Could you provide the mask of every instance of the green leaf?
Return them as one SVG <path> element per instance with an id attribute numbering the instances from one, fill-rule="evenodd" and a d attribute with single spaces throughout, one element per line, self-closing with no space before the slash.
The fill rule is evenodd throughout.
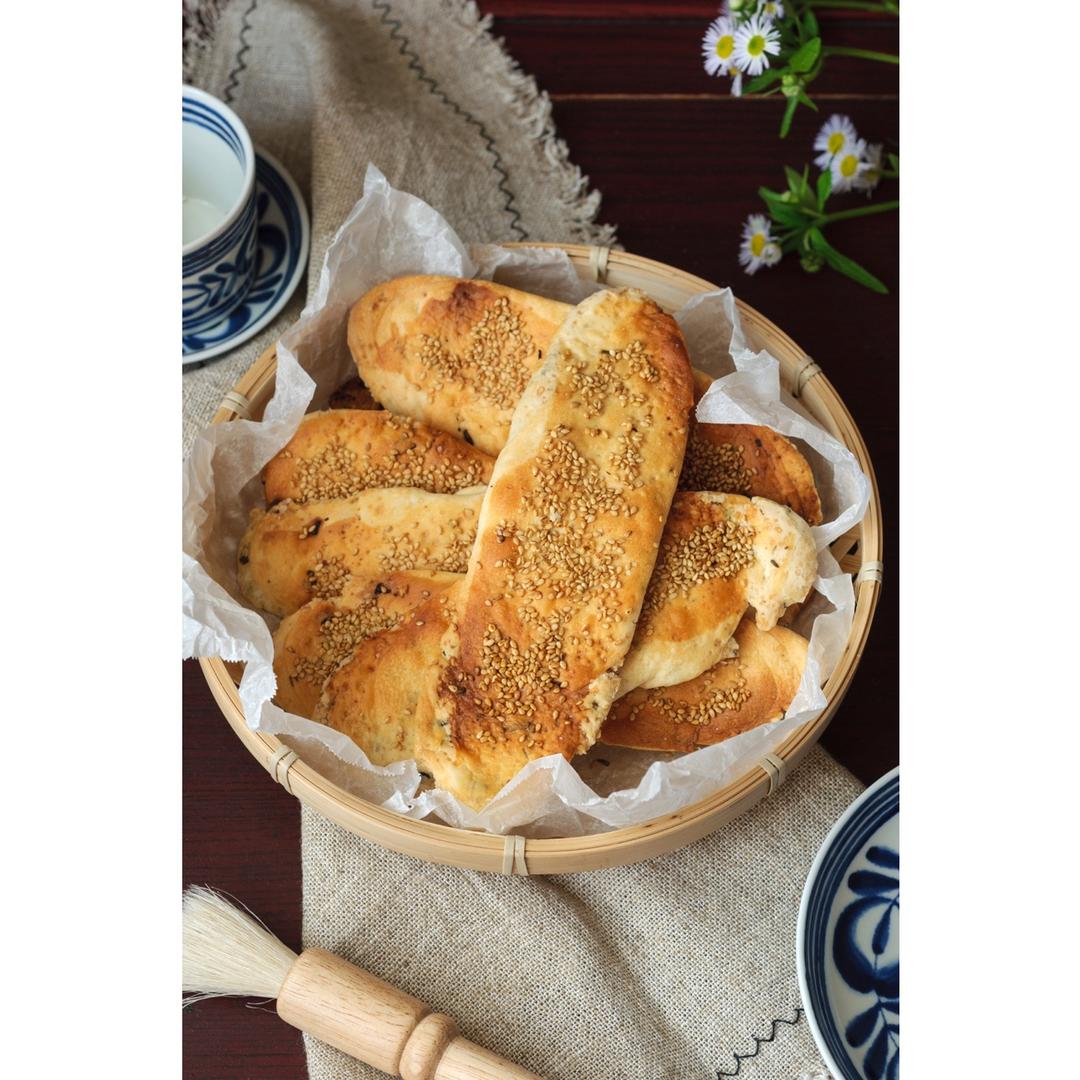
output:
<path id="1" fill-rule="evenodd" d="M 790 195 L 786 192 L 781 195 L 764 188 L 759 188 L 758 193 L 765 203 L 771 216 L 782 224 L 799 228 L 805 228 L 809 221 L 796 202 L 790 201 Z"/>
<path id="2" fill-rule="evenodd" d="M 881 281 L 856 262 L 839 252 L 829 244 L 818 227 L 811 227 L 807 234 L 811 248 L 822 256 L 830 267 L 862 285 L 880 294 L 888 294 L 889 290 Z"/>
<path id="3" fill-rule="evenodd" d="M 797 97 L 800 103 L 804 104 L 813 111 L 818 112 L 818 107 L 800 87 Z"/>
<path id="4" fill-rule="evenodd" d="M 788 166 L 784 166 L 784 171 L 788 184 L 789 190 L 796 199 L 801 202 L 808 191 L 808 185 L 805 176 Z"/>
<path id="5" fill-rule="evenodd" d="M 819 35 L 819 25 L 815 13 L 811 10 L 807 10 L 802 20 L 803 33 L 809 37 L 813 37 Z"/>
<path id="6" fill-rule="evenodd" d="M 832 181 L 831 170 L 827 168 L 819 175 L 817 182 L 817 191 L 818 209 L 823 211 L 826 202 L 831 195 L 832 187 Z"/>
<path id="7" fill-rule="evenodd" d="M 792 120 L 798 104 L 798 97 L 787 98 L 787 103 L 780 127 L 780 137 L 785 138 L 790 131 Z"/>
<path id="8" fill-rule="evenodd" d="M 802 229 L 811 223 L 809 218 L 794 205 L 787 203 L 769 203 L 768 207 L 772 218 L 779 224 L 789 227 Z"/>
<path id="9" fill-rule="evenodd" d="M 820 55 L 822 44 L 820 37 L 813 37 L 802 45 L 789 59 L 789 65 L 793 71 L 800 73 L 806 73 L 812 68 Z"/>
<path id="10" fill-rule="evenodd" d="M 893 171 L 899 172 L 899 156 L 890 152 L 887 154 L 887 158 Z"/>
<path id="11" fill-rule="evenodd" d="M 779 194 L 764 188 L 759 188 L 758 194 L 770 209 L 777 207 L 789 208 L 794 205 L 790 200 L 788 193 Z"/>
<path id="12" fill-rule="evenodd" d="M 790 194 L 795 203 L 810 210 L 817 210 L 816 199 L 808 181 L 809 166 L 805 167 L 802 173 L 797 172 L 789 167 L 785 166 L 785 175 L 788 182 Z"/>
<path id="13" fill-rule="evenodd" d="M 745 88 L 745 92 L 750 93 L 755 93 L 766 88 L 776 81 L 780 80 L 785 72 L 785 69 L 779 68 L 770 68 L 761 74 L 748 81 Z"/>

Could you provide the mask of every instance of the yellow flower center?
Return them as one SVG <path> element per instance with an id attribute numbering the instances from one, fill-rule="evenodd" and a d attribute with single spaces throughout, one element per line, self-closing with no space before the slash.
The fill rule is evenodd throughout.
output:
<path id="1" fill-rule="evenodd" d="M 752 237 L 750 244 L 750 250 L 755 257 L 761 257 L 766 243 L 766 239 L 764 233 L 755 233 Z"/>
<path id="2" fill-rule="evenodd" d="M 764 51 L 766 42 L 764 36 L 760 35 L 752 35 L 747 42 L 747 51 L 749 55 L 755 57 L 761 55 Z"/>
<path id="3" fill-rule="evenodd" d="M 734 48 L 734 40 L 733 36 L 729 34 L 721 37 L 716 41 L 715 50 L 717 56 L 722 59 L 726 59 L 731 56 Z"/>
<path id="4" fill-rule="evenodd" d="M 843 147 L 845 142 L 845 134 L 841 131 L 836 131 L 829 136 L 827 144 L 828 152 L 833 155 L 837 154 Z"/>
<path id="5" fill-rule="evenodd" d="M 853 154 L 849 154 L 841 159 L 839 168 L 842 176 L 846 178 L 851 178 L 856 174 L 858 165 L 858 157 Z"/>

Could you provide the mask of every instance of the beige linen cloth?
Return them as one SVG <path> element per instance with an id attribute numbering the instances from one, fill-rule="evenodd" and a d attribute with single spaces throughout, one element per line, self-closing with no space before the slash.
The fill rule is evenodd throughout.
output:
<path id="1" fill-rule="evenodd" d="M 354 837 L 307 808 L 303 809 L 303 944 L 330 948 L 459 1019 L 465 1034 L 552 1080 L 673 1080 L 736 1076 L 753 1080 L 791 1080 L 825 1074 L 802 1014 L 794 962 L 795 925 L 801 889 L 812 858 L 831 824 L 861 790 L 857 780 L 817 749 L 783 787 L 752 812 L 685 850 L 639 865 L 551 878 L 502 877 L 425 864 Z M 611 244 L 615 233 L 594 221 L 599 203 L 555 136 L 546 99 L 503 51 L 472 4 L 451 0 L 206 0 L 185 4 L 185 78 L 228 101 L 249 127 L 254 141 L 282 160 L 309 199 L 312 222 L 311 266 L 320 266 L 328 241 L 358 196 L 367 162 L 373 161 L 394 185 L 417 194 L 441 211 L 466 241 L 532 239 Z M 301 312 L 299 293 L 268 330 L 234 352 L 184 375 L 184 450 L 246 368 Z M 312 1080 L 359 1080 L 383 1075 L 307 1038 L 308 1064 Z"/>
<path id="2" fill-rule="evenodd" d="M 518 71 L 471 4 L 453 0 L 254 0 L 214 1 L 197 5 L 185 4 L 185 23 L 192 37 L 185 58 L 187 80 L 227 101 L 244 121 L 257 147 L 265 148 L 284 164 L 307 197 L 312 223 L 310 266 L 319 269 L 329 242 L 360 194 L 366 165 L 373 161 L 394 186 L 418 195 L 443 214 L 466 242 L 532 239 L 611 244 L 615 231 L 594 221 L 600 202 L 555 136 L 549 104 L 530 77 Z M 271 326 L 235 351 L 184 374 L 184 450 L 217 410 L 223 397 L 258 356 L 298 318 L 304 303 L 303 286 Z M 314 274 L 308 273 L 307 290 L 314 290 Z"/>

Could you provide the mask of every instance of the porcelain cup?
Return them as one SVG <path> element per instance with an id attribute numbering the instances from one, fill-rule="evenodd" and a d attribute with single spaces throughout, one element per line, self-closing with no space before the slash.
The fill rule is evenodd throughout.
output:
<path id="1" fill-rule="evenodd" d="M 249 134 L 237 115 L 225 104 L 204 91 L 184 85 L 183 94 L 183 334 L 204 330 L 224 318 L 242 302 L 254 279 L 257 263 L 257 231 L 255 185 L 255 154 Z"/>

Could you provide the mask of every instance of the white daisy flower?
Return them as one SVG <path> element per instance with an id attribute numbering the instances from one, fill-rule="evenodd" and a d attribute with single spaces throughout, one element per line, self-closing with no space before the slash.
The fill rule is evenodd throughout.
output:
<path id="1" fill-rule="evenodd" d="M 866 169 L 853 180 L 853 187 L 857 190 L 864 191 L 869 195 L 877 186 L 881 179 L 883 152 L 883 144 L 869 144 L 866 148 L 863 156 Z"/>
<path id="2" fill-rule="evenodd" d="M 782 259 L 782 252 L 779 244 L 774 241 L 768 241 L 764 246 L 761 258 L 763 265 L 770 268 L 776 265 Z"/>
<path id="3" fill-rule="evenodd" d="M 707 29 L 702 45 L 705 70 L 710 75 L 728 74 L 735 47 L 734 27 L 731 18 L 721 16 L 714 20 Z"/>
<path id="4" fill-rule="evenodd" d="M 769 66 L 768 55 L 777 55 L 780 50 L 780 40 L 779 33 L 770 22 L 759 15 L 755 15 L 736 30 L 733 56 L 735 64 L 746 74 L 756 76 Z"/>
<path id="5" fill-rule="evenodd" d="M 743 80 L 743 74 L 735 65 L 733 61 L 729 60 L 718 69 L 717 74 L 730 77 L 732 80 L 730 91 L 733 96 L 741 96 Z"/>
<path id="6" fill-rule="evenodd" d="M 770 267 L 779 262 L 782 254 L 779 245 L 771 235 L 771 223 L 765 215 L 755 214 L 749 217 L 743 227 L 742 240 L 738 257 L 747 274 L 754 274 L 761 266 Z"/>
<path id="7" fill-rule="evenodd" d="M 833 114 L 824 124 L 814 140 L 813 149 L 820 152 L 815 159 L 815 164 L 823 170 L 828 168 L 831 160 L 858 140 L 856 130 L 849 116 Z"/>
<path id="8" fill-rule="evenodd" d="M 759 14 L 773 20 L 784 17 L 784 4 L 778 0 L 766 0 L 760 5 Z"/>
<path id="9" fill-rule="evenodd" d="M 869 167 L 865 159 L 866 143 L 859 138 L 854 144 L 850 144 L 832 158 L 829 165 L 832 175 L 832 190 L 837 193 L 853 189 Z"/>

